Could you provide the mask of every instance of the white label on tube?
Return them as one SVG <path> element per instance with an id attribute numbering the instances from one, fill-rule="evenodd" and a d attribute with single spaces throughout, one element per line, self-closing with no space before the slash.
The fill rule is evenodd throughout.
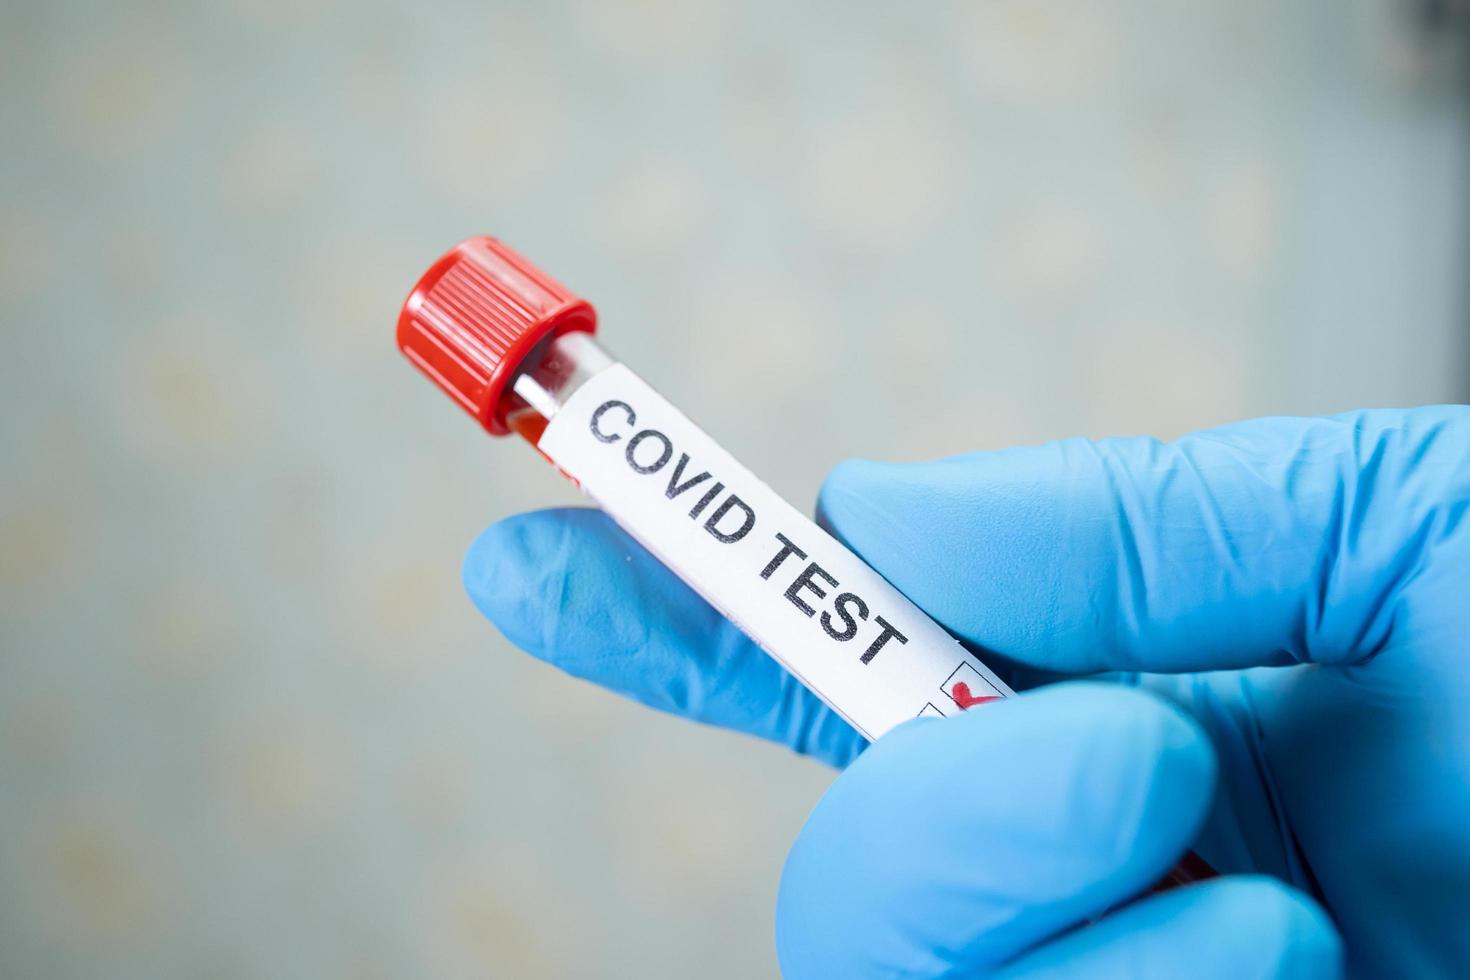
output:
<path id="1" fill-rule="evenodd" d="M 620 364 L 604 369 L 581 386 L 548 424 L 538 447 L 637 540 L 869 739 L 877 738 L 896 725 L 917 716 L 948 716 L 1013 693 L 1000 679 L 869 566 L 779 496 L 630 370 Z"/>

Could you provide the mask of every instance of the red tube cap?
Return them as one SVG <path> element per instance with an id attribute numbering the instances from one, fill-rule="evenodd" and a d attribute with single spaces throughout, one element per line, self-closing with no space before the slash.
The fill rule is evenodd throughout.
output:
<path id="1" fill-rule="evenodd" d="M 501 399 L 525 356 L 543 339 L 571 331 L 596 332 L 596 311 L 507 246 L 490 237 L 480 236 L 462 241 L 432 265 L 415 286 L 403 306 L 397 325 L 397 344 L 405 355 L 492 434 L 502 436 L 509 432 L 501 411 Z"/>

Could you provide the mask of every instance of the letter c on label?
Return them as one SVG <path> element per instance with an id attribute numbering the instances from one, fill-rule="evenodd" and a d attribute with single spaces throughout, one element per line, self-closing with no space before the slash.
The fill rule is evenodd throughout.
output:
<path id="1" fill-rule="evenodd" d="M 630 405 L 623 401 L 614 399 L 604 402 L 592 413 L 589 424 L 589 428 L 592 434 L 598 441 L 611 444 L 623 438 L 616 434 L 608 434 L 601 431 L 598 424 L 601 418 L 610 408 L 622 408 L 628 416 L 628 426 L 632 427 L 636 422 L 636 414 Z"/>

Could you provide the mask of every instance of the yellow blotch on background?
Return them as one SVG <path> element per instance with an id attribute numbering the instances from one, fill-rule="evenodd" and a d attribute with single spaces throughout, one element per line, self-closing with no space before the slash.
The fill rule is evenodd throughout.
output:
<path id="1" fill-rule="evenodd" d="M 60 64 L 54 80 L 52 104 L 61 129 L 73 145 L 90 152 L 109 153 L 144 150 L 153 145 L 159 130 L 176 109 L 177 93 L 189 87 L 179 83 L 176 57 L 158 37 L 125 37 Z"/>
<path id="2" fill-rule="evenodd" d="M 331 815 L 344 776 L 340 760 L 315 724 L 298 720 L 268 724 L 241 738 L 225 756 L 223 775 L 230 804 L 249 826 L 277 833 L 307 831 L 321 826 Z"/>
<path id="3" fill-rule="evenodd" d="M 135 646 L 144 664 L 166 674 L 188 674 L 196 671 L 221 653 L 223 647 L 230 642 L 230 628 L 227 622 L 228 600 L 196 583 L 178 583 L 153 595 L 139 612 Z"/>
<path id="4" fill-rule="evenodd" d="M 147 933 L 158 921 L 162 896 L 156 870 L 124 827 L 99 812 L 74 815 L 45 830 L 40 848 L 47 886 L 70 925 L 91 940 L 114 940 L 135 939 Z"/>
<path id="5" fill-rule="evenodd" d="M 258 434 L 276 403 L 255 372 L 256 360 L 216 324 L 186 319 L 164 323 L 131 351 L 123 366 L 116 398 L 116 421 L 132 444 L 171 463 L 202 460 L 237 461 L 242 445 Z"/>
<path id="6" fill-rule="evenodd" d="M 430 952 L 434 959 L 445 966 L 449 975 L 532 978 L 566 976 L 566 972 L 556 966 L 560 959 L 539 937 L 537 925 L 525 912 L 512 884 L 508 881 L 504 886 L 487 876 L 478 876 L 455 883 L 442 897 L 431 930 L 434 947 Z M 576 945 L 575 934 L 562 929 L 570 945 Z"/>
<path id="7" fill-rule="evenodd" d="M 219 383 L 221 379 L 203 362 L 190 352 L 174 349 L 156 353 L 144 367 L 146 389 L 161 417 L 181 436 L 190 442 L 209 443 L 233 438 L 238 421 Z"/>
<path id="8" fill-rule="evenodd" d="M 440 94 L 411 119 L 403 139 L 416 147 L 421 179 L 428 189 L 454 202 L 467 214 L 488 203 L 499 204 L 530 192 L 548 171 L 548 161 L 556 161 L 574 130 L 546 66 L 508 58 L 440 86 Z"/>
<path id="9" fill-rule="evenodd" d="M 76 564 L 76 553 L 80 543 L 77 516 L 62 500 L 36 497 L 19 501 L 0 510 L 0 607 L 22 608 L 44 595 L 55 591 L 68 568 Z"/>
<path id="10" fill-rule="evenodd" d="M 451 597 L 456 595 L 457 584 L 452 567 L 439 560 L 406 557 L 390 563 L 364 582 L 360 595 L 362 616 L 378 632 L 392 638 L 407 639 L 436 621 Z"/>
<path id="11" fill-rule="evenodd" d="M 522 969 L 535 968 L 544 962 L 536 945 L 530 941 L 513 903 L 491 886 L 461 892 L 456 896 L 453 910 L 455 933 L 464 949 L 472 954 L 475 960 L 488 968 L 502 967 L 507 961 L 522 963 Z"/>

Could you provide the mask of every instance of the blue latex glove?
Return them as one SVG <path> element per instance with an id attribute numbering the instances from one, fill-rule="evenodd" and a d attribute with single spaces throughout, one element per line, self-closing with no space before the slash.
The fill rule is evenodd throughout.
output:
<path id="1" fill-rule="evenodd" d="M 1129 975 L 1171 977 L 1334 976 L 1346 966 L 1355 976 L 1470 976 L 1470 417 L 1465 407 L 1243 422 L 1165 444 L 1145 439 L 1065 442 L 915 465 L 845 462 L 826 481 L 818 511 L 828 526 L 915 602 L 1023 686 L 1054 675 L 1103 675 L 1110 680 L 1057 684 L 950 719 L 910 721 L 865 751 L 862 739 L 598 512 L 565 509 L 522 515 L 491 527 L 472 548 L 464 574 L 473 600 L 516 644 L 564 669 L 661 709 L 768 738 L 846 769 L 812 814 L 787 860 L 778 900 L 777 949 L 791 977 Z M 1192 845 L 1226 877 L 1129 903 Z"/>

